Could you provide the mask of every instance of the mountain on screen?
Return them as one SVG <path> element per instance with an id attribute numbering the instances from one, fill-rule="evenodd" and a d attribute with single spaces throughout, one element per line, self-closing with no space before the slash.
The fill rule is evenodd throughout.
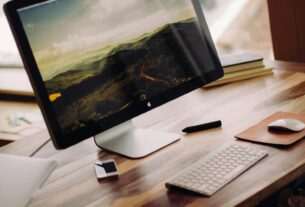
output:
<path id="1" fill-rule="evenodd" d="M 114 48 L 105 56 L 98 56 L 101 51 L 97 50 L 66 71 L 45 82 L 47 90 L 56 113 L 58 115 L 60 124 L 64 132 L 70 132 L 102 119 L 110 115 L 128 108 L 134 103 L 141 102 L 177 86 L 187 82 L 198 75 L 192 70 L 188 55 L 190 51 L 185 49 L 185 39 L 189 43 L 193 42 L 193 46 L 196 50 L 196 44 L 202 41 L 201 37 L 194 19 L 188 20 L 166 25 L 151 34 L 145 34 L 131 42 L 119 45 Z"/>

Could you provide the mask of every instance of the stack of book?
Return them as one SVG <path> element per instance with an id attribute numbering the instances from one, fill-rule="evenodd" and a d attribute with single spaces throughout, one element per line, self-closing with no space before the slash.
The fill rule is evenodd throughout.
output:
<path id="1" fill-rule="evenodd" d="M 237 55 L 227 56 L 220 58 L 224 71 L 224 77 L 220 79 L 205 86 L 206 87 L 221 85 L 237 81 L 253 78 L 268 75 L 273 74 L 272 68 L 270 67 L 266 67 L 264 64 L 263 60 L 264 58 L 260 56 L 253 53 L 249 52 Z"/>

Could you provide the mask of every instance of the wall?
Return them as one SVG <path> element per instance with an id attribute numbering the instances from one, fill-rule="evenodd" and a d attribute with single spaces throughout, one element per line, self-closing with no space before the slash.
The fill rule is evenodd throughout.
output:
<path id="1" fill-rule="evenodd" d="M 273 43 L 274 53 L 275 59 L 280 60 L 294 61 L 301 62 L 305 62 L 305 0 L 268 0 L 268 5 L 269 9 L 271 30 Z"/>

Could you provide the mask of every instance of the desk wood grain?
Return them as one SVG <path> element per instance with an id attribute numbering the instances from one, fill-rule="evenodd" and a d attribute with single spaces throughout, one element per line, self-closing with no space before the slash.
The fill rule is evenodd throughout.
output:
<path id="1" fill-rule="evenodd" d="M 135 120 L 136 126 L 179 133 L 186 126 L 221 119 L 224 127 L 187 135 L 181 134 L 182 140 L 171 145 L 145 158 L 137 160 L 128 159 L 114 154 L 99 150 L 90 139 L 63 151 L 56 151 L 50 142 L 35 157 L 55 159 L 59 163 L 57 168 L 40 191 L 31 202 L 29 206 L 70 206 L 74 207 L 83 206 L 192 206 L 253 206 L 258 202 L 305 173 L 305 139 L 292 146 L 281 148 L 235 140 L 234 135 L 277 111 L 284 111 L 305 114 L 305 73 L 285 72 L 288 70 L 305 71 L 305 64 L 277 62 L 268 62 L 278 68 L 273 76 L 268 76 L 212 88 L 197 90 L 143 115 Z M 206 197 L 184 192 L 167 191 L 163 184 L 174 175 L 222 145 L 228 143 L 238 143 L 258 147 L 269 152 L 269 156 L 244 173 L 211 197 Z M 98 182 L 95 177 L 93 166 L 95 160 L 113 158 L 117 161 L 122 176 L 117 180 Z M 42 133 L 7 146 L 0 151 L 4 153 L 28 154 L 20 149 L 31 145 L 38 140 L 42 141 L 48 139 L 47 133 Z"/>

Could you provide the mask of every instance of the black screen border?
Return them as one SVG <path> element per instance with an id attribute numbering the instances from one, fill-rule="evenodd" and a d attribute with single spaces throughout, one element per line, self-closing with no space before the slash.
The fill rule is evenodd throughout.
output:
<path id="1" fill-rule="evenodd" d="M 15 0 L 6 3 L 4 6 L 4 10 L 16 42 L 24 65 L 35 93 L 36 98 L 41 110 L 53 143 L 56 149 L 64 149 L 87 139 L 115 126 L 125 122 L 133 118 L 151 110 L 192 91 L 204 85 L 223 77 L 224 73 L 206 22 L 201 7 L 199 10 L 200 5 L 198 0 L 192 0 L 195 9 L 202 33 L 211 52 L 212 58 L 216 67 L 210 72 L 204 74 L 200 77 L 196 78 L 191 81 L 176 87 L 158 95 L 149 100 L 152 106 L 150 107 L 145 103 L 139 103 L 132 106 L 131 109 L 119 112 L 91 125 L 67 134 L 63 134 L 51 102 L 50 102 L 49 97 L 29 43 L 29 42 L 18 13 L 19 9 L 33 5 L 49 1 L 50 0 Z"/>

